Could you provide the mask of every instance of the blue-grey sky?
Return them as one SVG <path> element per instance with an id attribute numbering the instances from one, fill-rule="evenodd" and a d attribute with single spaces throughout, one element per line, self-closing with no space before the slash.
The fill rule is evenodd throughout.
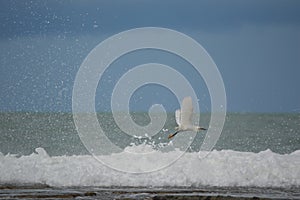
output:
<path id="1" fill-rule="evenodd" d="M 170 28 L 181 32 L 193 38 L 204 47 L 216 63 L 224 81 L 227 97 L 228 112 L 300 112 L 300 95 L 299 91 L 300 79 L 300 1 L 265 0 L 249 1 L 230 0 L 226 1 L 181 1 L 177 0 L 155 1 L 141 1 L 137 0 L 119 1 L 71 1 L 49 0 L 36 1 L 0 0 L 0 111 L 56 111 L 69 112 L 72 108 L 72 91 L 75 77 L 80 65 L 91 50 L 100 42 L 112 35 L 129 29 L 149 26 Z M 190 79 L 193 84 L 201 86 L 196 91 L 203 110 L 210 111 L 209 95 L 201 78 L 195 75 L 188 64 L 170 54 L 157 51 L 145 51 L 130 54 L 116 61 L 104 77 L 97 90 L 96 103 L 97 110 L 109 110 L 109 99 L 114 85 L 120 76 L 132 66 L 149 62 L 165 63 L 178 69 Z M 132 99 L 132 109 L 147 110 L 152 103 L 161 103 L 169 110 L 174 110 L 179 106 L 173 95 L 166 89 L 155 85 L 143 87 L 135 93 Z"/>

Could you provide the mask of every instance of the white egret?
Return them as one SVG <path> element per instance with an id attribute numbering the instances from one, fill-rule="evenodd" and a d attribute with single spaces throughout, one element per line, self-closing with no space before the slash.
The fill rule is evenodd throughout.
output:
<path id="1" fill-rule="evenodd" d="M 178 125 L 178 127 L 175 127 L 176 132 L 168 136 L 169 139 L 175 136 L 177 133 L 185 131 L 194 131 L 196 132 L 202 130 L 208 130 L 202 127 L 193 125 L 192 123 L 193 107 L 192 102 L 192 98 L 190 97 L 185 97 L 182 102 L 181 107 L 181 109 L 176 110 L 175 115 L 176 122 Z"/>

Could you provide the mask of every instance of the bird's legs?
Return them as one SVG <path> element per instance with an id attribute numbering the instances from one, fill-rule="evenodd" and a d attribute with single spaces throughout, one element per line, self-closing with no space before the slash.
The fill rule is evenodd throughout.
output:
<path id="1" fill-rule="evenodd" d="M 169 135 L 168 138 L 169 139 L 170 139 L 176 135 L 179 131 L 177 131 L 174 133 Z"/>
<path id="2" fill-rule="evenodd" d="M 172 134 L 169 134 L 168 139 L 169 139 L 173 138 L 176 134 L 182 131 L 183 130 L 179 130 L 179 127 L 175 127 L 176 132 Z M 205 128 L 201 127 L 197 126 L 196 128 L 195 126 L 193 131 L 197 131 L 195 132 L 202 130 L 208 130 Z"/>
<path id="3" fill-rule="evenodd" d="M 198 131 L 203 130 L 208 130 L 205 128 L 201 127 L 197 127 L 197 129 Z"/>

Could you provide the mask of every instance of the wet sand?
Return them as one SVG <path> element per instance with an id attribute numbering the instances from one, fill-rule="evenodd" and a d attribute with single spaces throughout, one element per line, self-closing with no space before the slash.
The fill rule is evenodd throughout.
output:
<path id="1" fill-rule="evenodd" d="M 137 200 L 141 199 L 154 200 L 172 200 L 170 199 L 181 200 L 185 199 L 188 200 L 231 200 L 239 199 L 243 200 L 250 199 L 300 199 L 300 188 L 257 188 L 235 187 L 214 187 L 192 188 L 156 188 L 112 187 L 59 187 L 61 188 L 54 187 L 50 187 L 43 185 L 23 185 L 21 186 L 9 185 L 0 186 L 0 199 L 104 199 L 102 200 L 111 199 L 129 200 L 133 199 Z"/>

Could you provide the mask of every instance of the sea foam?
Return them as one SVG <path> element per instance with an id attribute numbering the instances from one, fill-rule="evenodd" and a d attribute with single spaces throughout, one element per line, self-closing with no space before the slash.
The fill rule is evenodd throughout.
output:
<path id="1" fill-rule="evenodd" d="M 199 154 L 195 152 L 184 153 L 179 150 L 168 152 L 162 152 L 154 150 L 153 154 L 156 159 L 143 159 L 143 156 L 139 156 L 139 160 L 133 161 L 132 158 L 126 158 L 128 152 L 124 152 L 113 154 L 109 156 L 100 156 L 100 159 L 109 159 L 124 165 L 133 166 L 142 172 L 144 167 L 156 162 L 163 162 L 170 157 L 183 154 L 177 161 L 162 169 L 149 173 L 129 173 L 117 171 L 106 166 L 90 155 L 62 156 L 50 157 L 43 148 L 37 148 L 35 153 L 28 156 L 4 155 L 0 153 L 0 184 L 44 184 L 52 186 L 123 186 L 146 187 L 150 186 L 154 187 L 203 186 L 246 186 L 269 187 L 279 187 L 300 186 L 300 150 L 294 152 L 290 154 L 281 155 L 268 150 L 257 153 L 247 152 L 240 152 L 229 150 L 213 151 L 203 159 L 199 159 Z M 149 147 L 136 146 L 130 148 L 144 149 L 148 149 Z"/>

